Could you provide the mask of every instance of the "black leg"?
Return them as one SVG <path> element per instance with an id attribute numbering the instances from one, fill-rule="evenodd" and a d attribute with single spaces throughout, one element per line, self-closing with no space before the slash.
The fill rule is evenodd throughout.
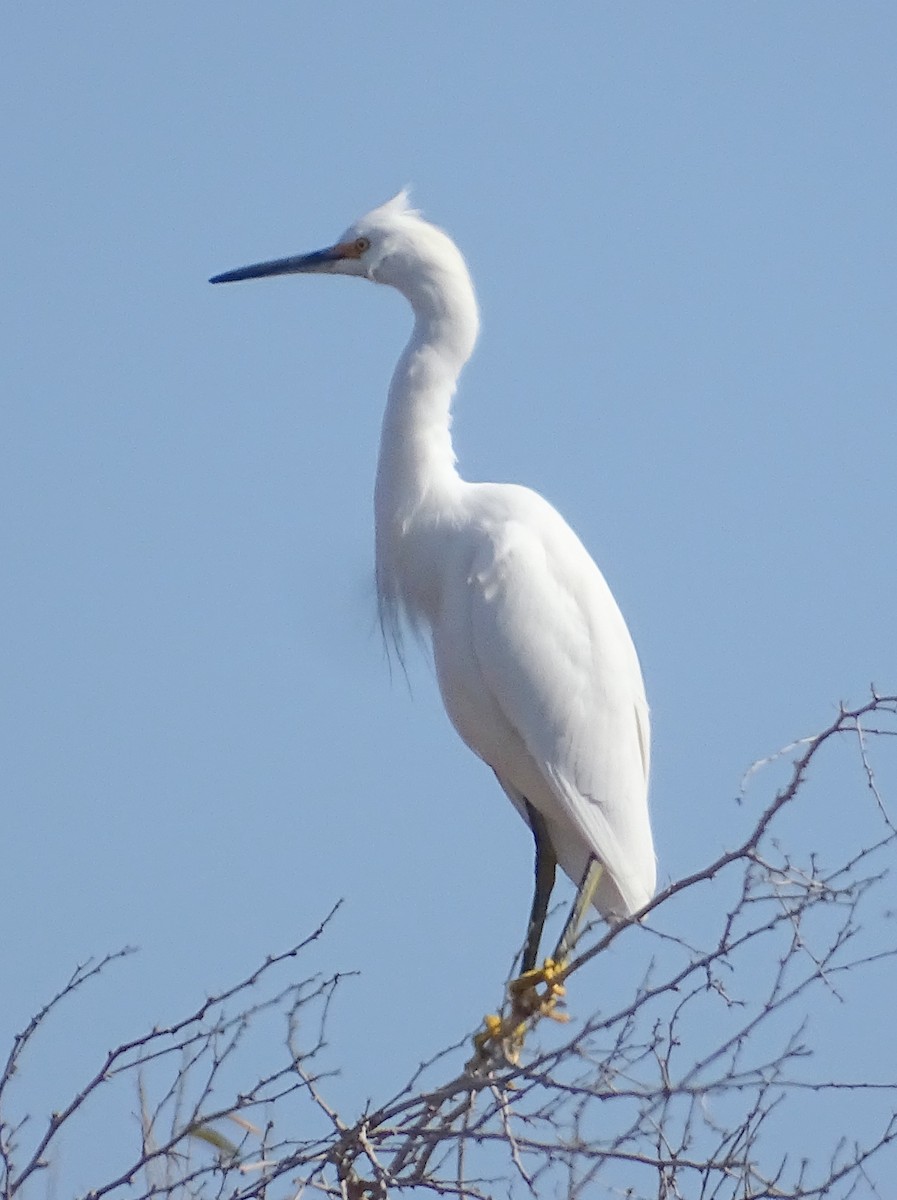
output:
<path id="1" fill-rule="evenodd" d="M 522 973 L 526 973 L 535 967 L 543 929 L 555 880 L 557 861 L 543 816 L 528 802 L 524 801 L 535 843 L 535 883 L 533 900 L 522 961 Z"/>

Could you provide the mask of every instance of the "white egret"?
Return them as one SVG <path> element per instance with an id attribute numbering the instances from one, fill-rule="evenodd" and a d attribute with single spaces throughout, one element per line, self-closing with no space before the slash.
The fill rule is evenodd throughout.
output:
<path id="1" fill-rule="evenodd" d="M 478 309 L 464 257 L 445 233 L 422 219 L 403 192 L 355 223 L 328 249 L 248 266 L 213 277 L 215 283 L 286 274 L 326 273 L 361 277 L 399 289 L 414 310 L 414 331 L 395 368 L 384 414 L 375 492 L 377 593 L 383 632 L 398 644 L 403 618 L 430 631 L 439 686 L 447 713 L 461 738 L 494 771 L 504 791 L 533 832 L 536 848 L 536 886 L 522 963 L 524 974 L 534 968 L 557 863 L 581 890 L 556 958 L 570 951 L 584 910 L 592 903 L 609 923 L 632 915 L 651 899 L 655 886 L 655 859 L 648 814 L 649 716 L 638 658 L 624 619 L 600 571 L 570 527 L 542 496 L 519 485 L 467 482 L 458 475 L 450 433 L 451 405 L 458 376 L 473 351 L 478 332 Z"/>

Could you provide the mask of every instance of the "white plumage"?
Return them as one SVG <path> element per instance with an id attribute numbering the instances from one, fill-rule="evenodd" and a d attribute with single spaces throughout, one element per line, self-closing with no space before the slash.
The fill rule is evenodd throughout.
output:
<path id="1" fill-rule="evenodd" d="M 335 273 L 360 276 L 397 288 L 410 302 L 415 318 L 413 333 L 396 366 L 384 415 L 375 496 L 377 590 L 384 632 L 397 641 L 403 616 L 430 630 L 440 689 L 448 715 L 464 742 L 492 768 L 518 811 L 533 827 L 538 849 L 552 854 L 577 885 L 593 857 L 604 865 L 593 903 L 609 921 L 633 914 L 653 897 L 656 875 L 647 804 L 650 735 L 648 709 L 637 655 L 623 617 L 600 571 L 564 519 L 537 493 L 516 485 L 466 482 L 457 474 L 450 432 L 451 403 L 459 373 L 473 350 L 478 330 L 477 302 L 464 260 L 451 240 L 409 208 L 404 192 L 357 222 L 328 250 L 248 267 L 216 277 L 214 282 L 285 273 Z M 541 814 L 551 847 L 542 847 L 526 805 Z"/>

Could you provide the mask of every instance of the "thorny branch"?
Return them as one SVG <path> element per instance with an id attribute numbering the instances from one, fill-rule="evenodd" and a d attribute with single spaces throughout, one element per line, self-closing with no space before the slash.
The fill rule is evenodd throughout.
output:
<path id="1" fill-rule="evenodd" d="M 327 1074 L 322 1068 L 328 1010 L 341 978 L 314 975 L 278 986 L 279 970 L 311 954 L 334 912 L 307 938 L 177 1022 L 121 1044 L 41 1129 L 16 1114 L 16 1087 L 23 1050 L 40 1032 L 49 1014 L 128 951 L 78 967 L 68 982 L 16 1037 L 0 1076 L 0 1200 L 11 1200 L 50 1163 L 61 1129 L 115 1080 L 130 1079 L 140 1098 L 142 1139 L 113 1177 L 95 1183 L 88 1200 L 157 1197 L 244 1200 L 287 1200 L 313 1194 L 356 1200 L 414 1193 L 459 1197 L 530 1196 L 811 1200 L 886 1195 L 897 1166 L 897 1066 L 883 1053 L 879 1078 L 853 1077 L 831 1031 L 832 1013 L 849 1030 L 855 1005 L 897 953 L 885 889 L 893 884 L 897 831 L 874 760 L 897 747 L 897 696 L 873 696 L 864 706 L 842 710 L 828 728 L 787 748 L 799 755 L 738 846 L 665 888 L 635 920 L 610 928 L 568 966 L 567 981 L 595 959 L 614 954 L 601 1010 L 562 1027 L 545 1024 L 529 1060 L 514 1066 L 496 1056 L 470 1059 L 469 1037 L 418 1066 L 401 1092 L 359 1116 L 342 1116 L 326 1098 Z M 826 780 L 809 787 L 823 748 L 832 743 L 854 747 L 860 763 L 839 802 L 845 829 L 834 863 L 804 845 L 783 848 L 784 813 L 809 805 Z M 264 1013 L 284 1019 L 281 1063 L 260 1078 L 244 1040 Z M 802 1149 L 791 1138 L 809 1127 L 812 1134 Z M 233 1072 L 253 1082 L 234 1089 Z"/>

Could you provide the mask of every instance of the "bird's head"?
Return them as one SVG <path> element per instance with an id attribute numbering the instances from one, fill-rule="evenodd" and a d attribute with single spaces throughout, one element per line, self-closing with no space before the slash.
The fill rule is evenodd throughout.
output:
<path id="1" fill-rule="evenodd" d="M 439 229 L 423 220 L 409 205 L 408 193 L 404 190 L 391 199 L 353 223 L 332 246 L 317 251 L 254 264 L 217 275 L 210 282 L 217 283 L 288 274 L 336 274 L 360 277 L 395 287 L 412 300 L 438 278 L 454 277 L 469 280 L 462 256 L 448 236 Z"/>

